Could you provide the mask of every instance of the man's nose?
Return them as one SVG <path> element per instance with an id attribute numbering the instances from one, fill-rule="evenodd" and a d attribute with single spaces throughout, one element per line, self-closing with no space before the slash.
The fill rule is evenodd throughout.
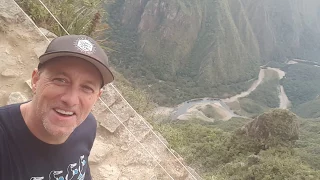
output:
<path id="1" fill-rule="evenodd" d="M 71 107 L 79 104 L 79 93 L 76 88 L 70 88 L 72 87 L 68 88 L 64 94 L 62 95 L 61 100 L 67 105 Z"/>

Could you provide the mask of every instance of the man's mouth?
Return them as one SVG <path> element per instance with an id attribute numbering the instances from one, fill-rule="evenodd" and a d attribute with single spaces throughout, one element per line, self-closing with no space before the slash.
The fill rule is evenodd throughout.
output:
<path id="1" fill-rule="evenodd" d="M 56 112 L 61 115 L 64 116 L 71 116 L 75 114 L 74 112 L 62 110 L 63 109 L 54 109 L 55 111 Z"/>

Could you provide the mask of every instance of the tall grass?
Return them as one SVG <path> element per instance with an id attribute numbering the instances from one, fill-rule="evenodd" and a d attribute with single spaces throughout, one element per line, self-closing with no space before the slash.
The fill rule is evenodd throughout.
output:
<path id="1" fill-rule="evenodd" d="M 105 13 L 105 11 L 102 6 L 103 0 L 56 0 L 52 1 L 48 0 L 42 0 L 43 2 L 59 21 L 67 31 L 71 34 L 83 34 L 87 35 L 92 36 L 100 22 Z M 45 28 L 59 36 L 65 35 L 66 33 L 58 24 L 54 19 L 38 0 L 16 0 L 18 4 L 19 4 L 38 26 Z"/>

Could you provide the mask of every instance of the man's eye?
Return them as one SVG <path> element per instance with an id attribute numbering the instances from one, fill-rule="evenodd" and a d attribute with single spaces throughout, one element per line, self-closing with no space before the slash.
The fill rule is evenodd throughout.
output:
<path id="1" fill-rule="evenodd" d="M 87 86 L 83 86 L 84 91 L 88 93 L 93 93 L 94 91 L 91 87 Z"/>
<path id="2" fill-rule="evenodd" d="M 52 81 L 59 83 L 66 83 L 68 81 L 66 79 L 60 78 L 56 78 Z"/>

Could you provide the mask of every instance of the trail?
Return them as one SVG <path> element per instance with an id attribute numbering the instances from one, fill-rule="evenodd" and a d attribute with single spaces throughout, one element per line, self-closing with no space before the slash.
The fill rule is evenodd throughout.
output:
<path id="1" fill-rule="evenodd" d="M 248 90 L 241 93 L 237 95 L 230 97 L 231 98 L 222 99 L 222 101 L 226 103 L 230 103 L 236 101 L 238 101 L 239 98 L 245 97 L 247 96 L 259 86 L 265 77 L 265 70 L 267 69 L 261 69 L 259 73 L 259 75 L 258 80 L 255 81 Z"/>
<path id="2" fill-rule="evenodd" d="M 272 70 L 277 72 L 279 80 L 285 77 L 285 72 L 281 70 L 276 68 L 272 68 L 268 67 L 269 68 L 263 68 L 260 70 L 258 79 L 254 82 L 248 90 L 236 95 L 229 98 L 223 99 L 202 98 L 189 100 L 181 104 L 175 109 L 170 108 L 171 114 L 171 119 L 180 119 L 185 120 L 189 117 L 192 117 L 192 114 L 200 118 L 206 119 L 201 113 L 198 109 L 206 105 L 211 105 L 216 108 L 217 112 L 221 115 L 223 115 L 223 120 L 227 120 L 233 117 L 241 117 L 243 116 L 236 115 L 232 109 L 226 104 L 228 103 L 237 102 L 239 98 L 242 98 L 247 96 L 257 88 L 263 81 L 266 76 L 266 70 Z M 278 86 L 279 94 L 278 96 L 280 101 L 279 108 L 283 109 L 287 109 L 291 104 L 284 90 L 283 86 L 280 85 Z M 169 113 L 166 111 L 166 115 Z"/>
<path id="3" fill-rule="evenodd" d="M 288 109 L 291 105 L 291 103 L 288 98 L 286 94 L 283 86 L 281 85 L 278 86 L 279 92 L 279 96 L 278 96 L 280 100 L 279 108 L 284 109 Z M 279 80 L 283 79 L 285 76 L 285 72 L 277 68 L 267 68 L 273 70 L 277 72 L 279 77 Z"/>

